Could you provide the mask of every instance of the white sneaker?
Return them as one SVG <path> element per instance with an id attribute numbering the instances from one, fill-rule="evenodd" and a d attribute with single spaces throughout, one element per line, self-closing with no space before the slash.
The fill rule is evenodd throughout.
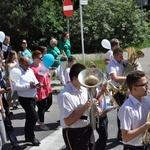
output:
<path id="1" fill-rule="evenodd" d="M 45 131 L 50 130 L 50 128 L 46 126 L 42 127 L 40 125 L 40 129 Z"/>

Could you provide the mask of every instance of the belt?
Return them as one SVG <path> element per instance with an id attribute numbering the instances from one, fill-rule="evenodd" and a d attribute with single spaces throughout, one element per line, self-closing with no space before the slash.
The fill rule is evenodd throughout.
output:
<path id="1" fill-rule="evenodd" d="M 79 119 L 83 120 L 87 120 L 88 118 L 88 116 L 86 116 L 82 115 Z"/>
<path id="2" fill-rule="evenodd" d="M 62 130 L 82 130 L 86 129 L 90 127 L 91 129 L 90 125 L 86 125 L 88 126 L 77 128 L 65 128 Z"/>
<path id="3" fill-rule="evenodd" d="M 146 150 L 147 149 L 149 145 L 137 146 L 128 145 L 124 144 L 124 149 L 127 150 Z"/>
<path id="4" fill-rule="evenodd" d="M 19 98 L 28 99 L 36 99 L 36 97 L 25 97 L 19 96 Z"/>

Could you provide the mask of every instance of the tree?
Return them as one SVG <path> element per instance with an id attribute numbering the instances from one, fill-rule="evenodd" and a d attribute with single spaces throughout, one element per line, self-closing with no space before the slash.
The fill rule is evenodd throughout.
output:
<path id="1" fill-rule="evenodd" d="M 83 20 L 84 34 L 85 52 L 88 53 L 98 52 L 102 50 L 101 44 L 100 43 L 102 39 L 106 38 L 109 40 L 114 37 L 118 38 L 121 42 L 121 47 L 131 46 L 140 43 L 147 40 L 148 41 L 150 40 L 150 36 L 149 23 L 145 17 L 148 13 L 144 11 L 142 25 L 141 22 L 141 11 L 137 5 L 136 0 L 118 0 L 120 1 L 112 0 L 89 0 L 87 5 L 83 6 Z M 20 42 L 23 37 L 28 41 L 29 48 L 33 50 L 37 48 L 37 46 L 42 45 L 49 46 L 49 40 L 53 37 L 59 39 L 62 32 L 67 29 L 66 22 L 66 18 L 62 11 L 62 7 L 61 0 L 21 0 L 12 0 L 14 1 L 6 0 L 2 0 L 0 7 L 0 18 L 1 20 L 0 25 L 0 29 L 6 33 L 4 34 L 10 35 L 11 39 L 11 44 L 15 50 L 19 50 L 20 46 Z M 70 26 L 70 36 L 72 48 L 72 53 L 81 53 L 81 44 L 80 13 L 78 8 L 74 12 L 73 16 L 69 18 Z M 72 0 L 73 4 L 78 6 L 79 0 Z"/>

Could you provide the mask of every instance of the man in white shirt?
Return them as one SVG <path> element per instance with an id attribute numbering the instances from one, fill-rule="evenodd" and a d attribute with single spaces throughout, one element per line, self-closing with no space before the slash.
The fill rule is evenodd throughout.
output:
<path id="1" fill-rule="evenodd" d="M 124 76 L 123 75 L 125 67 L 125 62 L 123 56 L 123 50 L 119 48 L 118 48 L 113 51 L 113 55 L 114 57 L 107 66 L 107 72 L 109 76 L 109 78 L 113 81 L 111 81 L 114 86 L 118 88 L 121 84 L 122 83 L 126 80 L 126 77 Z M 125 99 L 125 95 L 124 95 L 119 92 L 118 92 L 112 96 L 114 97 L 114 98 L 119 106 L 121 106 L 123 103 Z M 120 142 L 122 141 L 120 126 L 120 122 L 118 118 L 117 117 L 118 132 L 117 137 Z"/>
<path id="2" fill-rule="evenodd" d="M 119 40 L 114 38 L 110 41 L 111 47 L 111 49 L 107 51 L 107 53 L 105 55 L 105 60 L 104 60 L 106 65 L 114 58 L 113 55 L 113 51 L 117 48 L 119 48 Z"/>
<path id="3" fill-rule="evenodd" d="M 76 63 L 76 58 L 74 56 L 70 56 L 69 58 L 68 56 L 68 60 L 67 63 L 68 61 L 67 67 L 64 74 L 65 80 L 65 84 L 68 84 L 70 81 L 70 76 L 69 75 L 71 67 Z"/>
<path id="4" fill-rule="evenodd" d="M 149 115 L 150 105 L 150 99 L 147 97 L 146 97 L 148 90 L 148 79 L 144 72 L 142 71 L 134 71 L 130 73 L 129 73 L 126 81 L 131 94 L 130 93 L 129 97 L 120 108 L 119 113 L 118 111 L 118 116 L 120 120 L 120 126 L 122 134 L 124 147 L 124 150 L 148 150 L 149 142 L 144 144 L 145 138 L 143 141 L 142 139 L 144 131 L 149 129 L 150 127 L 150 123 L 147 119 L 148 113 Z M 149 137 L 147 137 L 148 139 L 149 141 Z"/>
<path id="5" fill-rule="evenodd" d="M 19 67 L 18 67 L 21 71 L 22 75 L 21 75 L 20 79 L 19 79 L 15 82 L 14 83 L 14 91 L 15 89 L 18 93 L 18 99 L 21 105 L 25 111 L 26 115 L 25 130 L 25 138 L 26 142 L 30 142 L 34 145 L 32 146 L 39 146 L 40 143 L 38 139 L 35 138 L 34 132 L 34 128 L 36 123 L 38 119 L 38 116 L 36 110 L 35 111 L 36 99 L 37 89 L 35 89 L 40 87 L 40 84 L 36 78 L 31 68 L 29 68 L 30 62 L 30 60 L 26 57 L 21 57 L 19 60 Z"/>
<path id="6" fill-rule="evenodd" d="M 92 133 L 92 129 L 89 125 L 90 123 L 89 116 L 89 112 L 88 110 L 90 106 L 90 102 L 88 98 L 88 92 L 86 88 L 82 86 L 78 80 L 78 74 L 86 67 L 81 64 L 77 63 L 71 67 L 70 74 L 70 80 L 71 80 L 59 94 L 57 98 L 57 100 L 60 112 L 60 122 L 63 129 L 63 136 L 66 146 L 68 150 L 88 150 L 89 146 L 90 138 Z"/>

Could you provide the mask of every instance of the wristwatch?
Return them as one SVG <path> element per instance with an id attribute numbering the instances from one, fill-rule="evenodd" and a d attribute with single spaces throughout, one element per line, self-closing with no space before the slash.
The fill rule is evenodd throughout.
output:
<path id="1" fill-rule="evenodd" d="M 5 113 L 5 110 L 1 110 L 1 113 Z"/>

